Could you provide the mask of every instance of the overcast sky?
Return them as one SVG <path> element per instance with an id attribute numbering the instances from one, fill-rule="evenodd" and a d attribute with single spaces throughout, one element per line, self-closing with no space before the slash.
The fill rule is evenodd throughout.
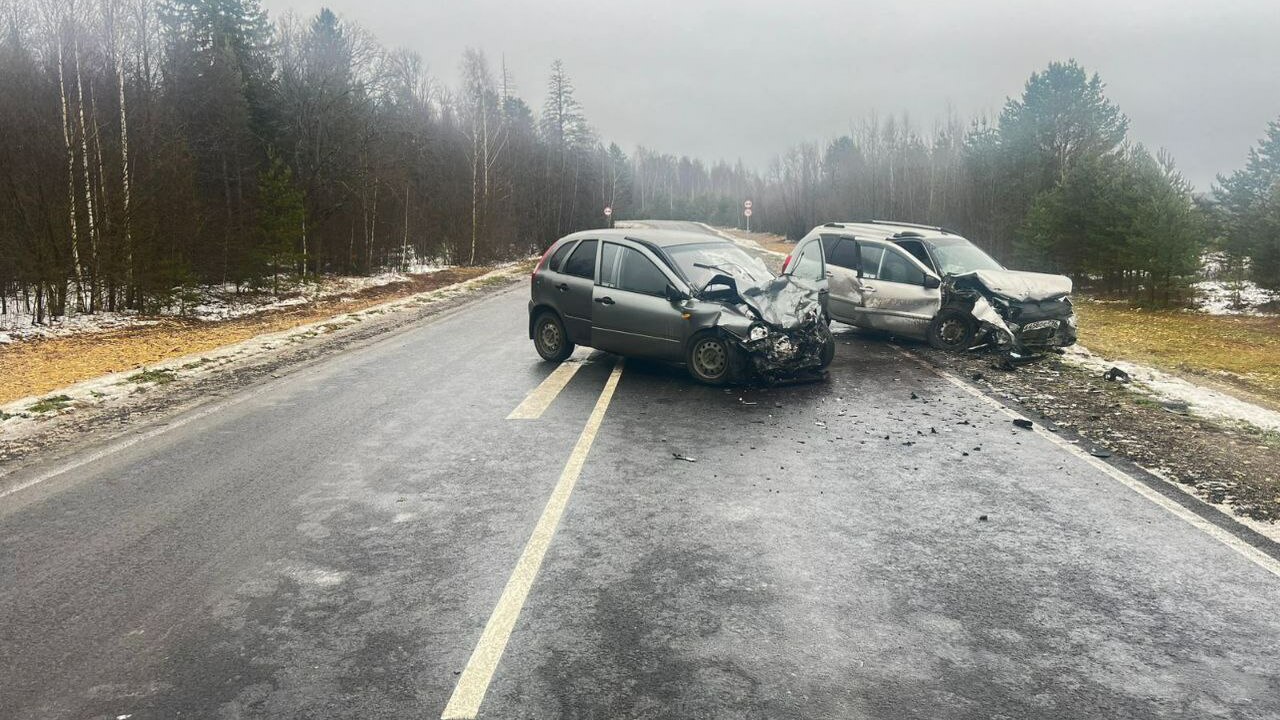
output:
<path id="1" fill-rule="evenodd" d="M 870 113 L 908 113 L 916 128 L 927 130 L 951 108 L 962 117 L 998 112 L 1007 96 L 1019 94 L 1028 75 L 1053 60 L 1073 58 L 1106 81 L 1108 94 L 1131 118 L 1131 137 L 1153 148 L 1168 147 L 1197 188 L 1207 189 L 1215 174 L 1239 167 L 1270 121 L 1280 117 L 1280 0 L 969 0 L 872 4 L 833 0 L 736 1 L 732 0 L 653 0 L 639 4 L 598 0 L 262 0 L 274 17 L 288 8 L 308 16 L 324 5 L 373 32 L 384 45 L 408 47 L 422 54 L 435 77 L 455 85 L 463 49 L 482 48 L 496 66 L 504 54 L 520 94 L 536 110 L 541 106 L 548 67 L 555 57 L 564 60 L 592 126 L 630 151 L 636 144 L 709 159 L 740 159 L 762 170 L 772 156 L 799 140 L 824 141 L 843 133 Z"/>

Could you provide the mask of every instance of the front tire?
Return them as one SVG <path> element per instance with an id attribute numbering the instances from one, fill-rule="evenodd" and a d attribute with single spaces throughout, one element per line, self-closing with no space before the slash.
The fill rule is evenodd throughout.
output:
<path id="1" fill-rule="evenodd" d="M 928 343 L 936 349 L 955 352 L 965 350 L 972 346 L 977 329 L 975 320 L 968 311 L 958 307 L 943 307 L 933 319 L 928 328 Z"/>
<path id="2" fill-rule="evenodd" d="M 711 332 L 704 332 L 696 335 L 691 339 L 686 352 L 686 365 L 691 375 L 700 382 L 710 385 L 724 385 L 731 379 L 734 362 L 734 349 L 725 338 Z"/>
<path id="3" fill-rule="evenodd" d="M 535 319 L 533 337 L 536 350 L 544 360 L 554 362 L 561 362 L 569 358 L 574 350 L 574 345 L 569 341 L 563 324 L 555 312 L 545 311 Z"/>

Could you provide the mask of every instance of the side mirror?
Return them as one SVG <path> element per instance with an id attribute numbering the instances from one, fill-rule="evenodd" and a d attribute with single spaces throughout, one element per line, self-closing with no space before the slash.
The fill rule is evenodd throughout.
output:
<path id="1" fill-rule="evenodd" d="M 924 287 L 927 289 L 938 289 L 941 285 L 940 279 L 937 277 L 932 275 L 926 274 L 924 278 Z"/>
<path id="2" fill-rule="evenodd" d="M 686 293 L 678 289 L 672 284 L 668 283 L 665 288 L 665 298 L 674 303 L 681 302 L 688 299 L 689 297 Z"/>

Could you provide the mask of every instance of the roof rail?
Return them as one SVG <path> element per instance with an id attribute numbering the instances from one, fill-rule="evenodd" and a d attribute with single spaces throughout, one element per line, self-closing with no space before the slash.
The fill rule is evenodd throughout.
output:
<path id="1" fill-rule="evenodd" d="M 843 224 L 836 222 L 828 222 L 823 225 L 823 227 L 843 228 Z"/>
<path id="2" fill-rule="evenodd" d="M 868 223 L 880 225 L 887 225 L 907 227 L 917 228 L 942 232 L 950 234 L 950 231 L 940 226 L 932 226 L 923 224 L 904 222 L 880 220 L 870 220 Z"/>

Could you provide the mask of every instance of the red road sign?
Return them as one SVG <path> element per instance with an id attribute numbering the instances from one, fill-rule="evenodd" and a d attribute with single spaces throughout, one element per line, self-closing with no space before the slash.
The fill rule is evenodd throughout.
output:
<path id="1" fill-rule="evenodd" d="M 611 216 L 613 211 L 612 212 L 612 208 L 608 206 L 604 208 L 604 215 L 607 216 Z"/>
<path id="2" fill-rule="evenodd" d="M 745 209 L 749 210 L 751 209 L 753 205 L 751 200 L 746 200 L 743 205 Z"/>
<path id="3" fill-rule="evenodd" d="M 748 206 L 744 211 L 744 216 L 749 217 L 753 216 L 752 215 L 752 209 Z"/>

